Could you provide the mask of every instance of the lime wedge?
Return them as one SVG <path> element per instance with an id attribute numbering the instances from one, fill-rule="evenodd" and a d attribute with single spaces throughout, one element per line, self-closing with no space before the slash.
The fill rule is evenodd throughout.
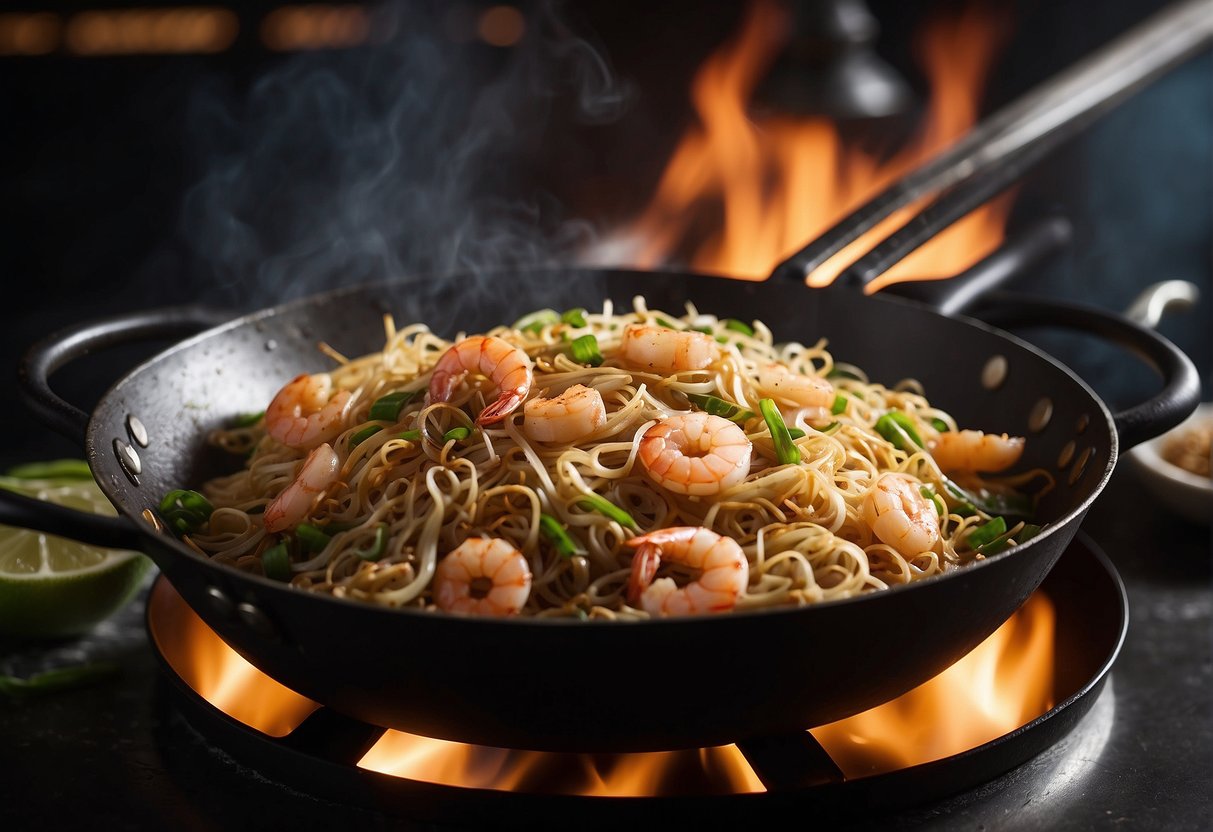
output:
<path id="1" fill-rule="evenodd" d="M 0 634 L 23 637 L 61 637 L 81 634 L 125 605 L 138 589 L 151 562 L 142 554 L 132 551 L 104 549 L 33 530 L 0 525 Z M 0 487 L 82 511 L 113 516 L 117 514 L 94 481 L 60 471 L 61 475 L 43 478 L 0 477 Z"/>

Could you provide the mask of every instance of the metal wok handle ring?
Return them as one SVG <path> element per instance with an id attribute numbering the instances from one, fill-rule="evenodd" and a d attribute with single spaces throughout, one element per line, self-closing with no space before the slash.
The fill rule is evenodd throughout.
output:
<path id="1" fill-rule="evenodd" d="M 1177 425 L 1193 412 L 1200 400 L 1201 390 L 1198 373 L 1191 360 L 1165 337 L 1121 315 L 1085 305 L 1048 300 L 1040 300 L 1002 293 L 989 295 L 976 317 L 1002 328 L 1023 327 L 1053 327 L 1085 332 L 1127 348 L 1151 366 L 1163 379 L 1163 388 L 1146 401 L 1113 415 L 1121 450 L 1125 450 L 1162 433 Z"/>
<path id="2" fill-rule="evenodd" d="M 82 445 L 89 418 L 87 413 L 62 398 L 51 389 L 50 376 L 63 366 L 96 350 L 135 342 L 193 335 L 232 319 L 232 313 L 207 307 L 191 305 L 127 313 L 65 328 L 47 337 L 28 350 L 19 368 L 19 381 L 24 403 L 46 425 Z"/>

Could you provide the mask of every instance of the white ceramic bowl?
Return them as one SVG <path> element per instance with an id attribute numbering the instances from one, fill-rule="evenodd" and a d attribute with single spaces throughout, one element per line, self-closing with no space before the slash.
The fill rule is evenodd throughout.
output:
<path id="1" fill-rule="evenodd" d="M 1168 508 L 1194 522 L 1201 523 L 1213 523 L 1213 480 L 1190 472 L 1163 459 L 1160 452 L 1165 442 L 1178 433 L 1200 422 L 1213 422 L 1213 403 L 1207 402 L 1201 404 L 1189 419 L 1170 432 L 1131 449 L 1128 454 L 1141 480 L 1152 494 Z"/>

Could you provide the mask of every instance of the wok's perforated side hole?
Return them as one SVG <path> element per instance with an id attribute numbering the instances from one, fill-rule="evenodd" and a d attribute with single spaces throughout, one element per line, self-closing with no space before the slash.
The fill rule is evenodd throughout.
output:
<path id="1" fill-rule="evenodd" d="M 146 428 L 138 417 L 132 414 L 128 414 L 126 418 L 126 426 L 129 434 L 133 441 L 140 446 L 146 448 L 149 444 L 149 437 Z"/>
<path id="2" fill-rule="evenodd" d="M 1087 414 L 1083 414 L 1077 421 L 1075 429 L 1078 434 L 1083 434 L 1089 425 L 1090 419 Z"/>
<path id="3" fill-rule="evenodd" d="M 138 476 L 141 472 L 141 461 L 136 451 L 124 441 L 116 438 L 113 442 L 113 448 L 120 466 L 133 485 L 139 486 Z"/>
<path id="4" fill-rule="evenodd" d="M 157 533 L 164 533 L 165 530 L 163 524 L 155 513 L 150 509 L 144 509 L 142 513 L 143 518 Z"/>
<path id="5" fill-rule="evenodd" d="M 1046 428 L 1051 420 L 1053 413 L 1053 401 L 1048 397 L 1043 397 L 1036 402 L 1029 415 L 1028 425 L 1030 430 L 1038 434 Z"/>
<path id="6" fill-rule="evenodd" d="M 1057 464 L 1059 469 L 1065 469 L 1073 458 L 1076 448 L 1076 443 L 1072 440 L 1064 445 L 1060 452 Z"/>
<path id="7" fill-rule="evenodd" d="M 1088 462 L 1094 451 L 1090 446 L 1084 450 L 1075 463 L 1068 479 L 1068 483 L 1072 486 L 1080 479 L 1086 468 Z"/>
<path id="8" fill-rule="evenodd" d="M 982 371 L 981 382 L 984 388 L 991 391 L 1000 387 L 1005 381 L 1008 371 L 1008 361 L 1003 355 L 995 355 L 987 361 Z"/>

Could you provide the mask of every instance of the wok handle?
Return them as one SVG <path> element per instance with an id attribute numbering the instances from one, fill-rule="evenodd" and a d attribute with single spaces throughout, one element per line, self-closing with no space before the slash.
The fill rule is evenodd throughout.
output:
<path id="1" fill-rule="evenodd" d="M 232 318 L 232 313 L 197 305 L 189 305 L 126 313 L 65 328 L 40 341 L 27 351 L 19 368 L 20 391 L 25 405 L 46 425 L 83 446 L 89 417 L 84 411 L 60 397 L 50 387 L 49 378 L 63 366 L 96 350 L 135 342 L 188 336 L 216 326 Z"/>
<path id="2" fill-rule="evenodd" d="M 1121 451 L 1159 435 L 1176 426 L 1195 410 L 1201 395 L 1199 376 L 1191 360 L 1168 339 L 1124 316 L 1085 305 L 1049 300 L 1040 300 L 999 292 L 988 297 L 989 306 L 983 306 L 976 317 L 1001 328 L 1024 327 L 1057 327 L 1091 334 L 1129 349 L 1153 368 L 1163 379 L 1163 388 L 1147 401 L 1113 414 Z"/>

